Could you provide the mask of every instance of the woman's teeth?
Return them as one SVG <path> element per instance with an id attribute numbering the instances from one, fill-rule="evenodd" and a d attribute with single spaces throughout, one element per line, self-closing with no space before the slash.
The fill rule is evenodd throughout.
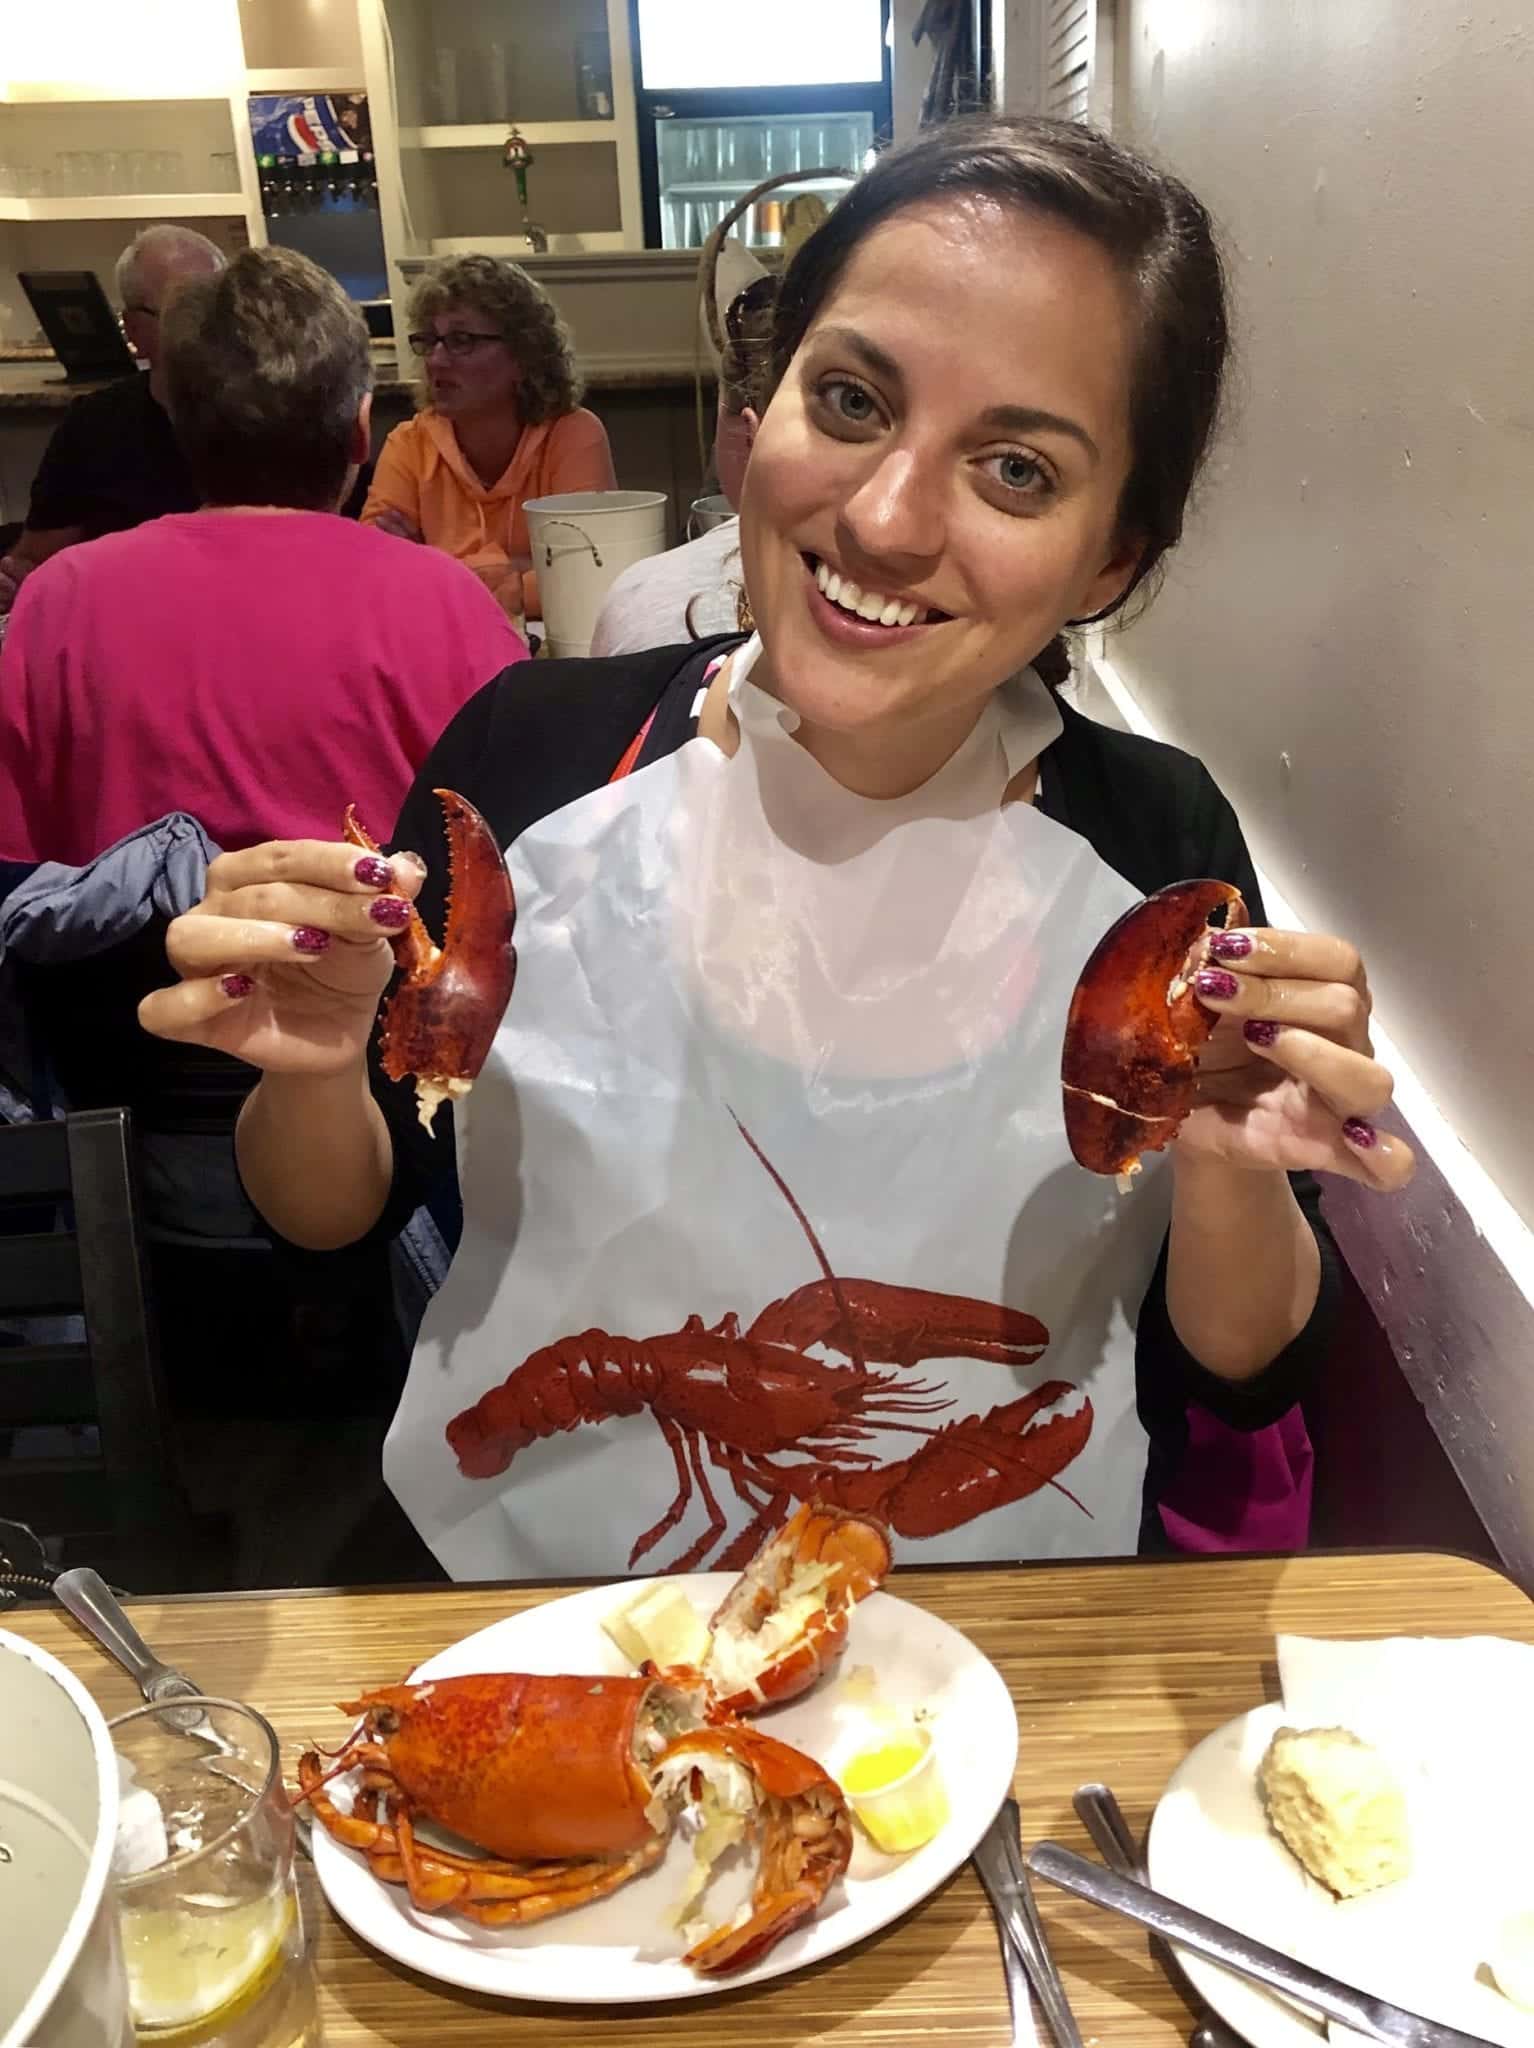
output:
<path id="1" fill-rule="evenodd" d="M 829 569 L 823 561 L 816 561 L 815 579 L 818 590 L 832 602 L 867 621 L 885 626 L 909 626 L 925 615 L 925 608 L 911 601 L 906 602 L 871 591 L 865 591 L 853 581 Z"/>

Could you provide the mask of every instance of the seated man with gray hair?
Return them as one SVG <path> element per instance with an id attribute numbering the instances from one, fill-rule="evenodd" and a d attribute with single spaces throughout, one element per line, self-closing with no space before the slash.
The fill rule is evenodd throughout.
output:
<path id="1" fill-rule="evenodd" d="M 338 516 L 369 448 L 371 353 L 364 317 L 333 278 L 296 251 L 249 248 L 217 274 L 180 285 L 164 309 L 161 362 L 168 404 L 201 506 L 61 551 L 26 577 L 0 651 L 0 859 L 78 865 L 167 813 L 187 811 L 225 851 L 271 839 L 338 838 L 347 802 L 382 837 L 437 737 L 468 697 L 527 652 L 495 599 L 463 564 Z M 323 950 L 329 938 L 300 926 L 290 937 L 299 953 Z"/>
<path id="2" fill-rule="evenodd" d="M 126 340 L 148 367 L 148 373 L 124 377 L 73 402 L 51 437 L 34 481 L 25 529 L 10 554 L 0 557 L 0 613 L 7 612 L 25 575 L 63 548 L 167 514 L 192 510 L 200 500 L 166 412 L 161 350 L 161 313 L 168 295 L 182 280 L 214 274 L 224 264 L 223 254 L 207 237 L 188 228 L 163 224 L 144 229 L 118 258 L 116 286 Z"/>

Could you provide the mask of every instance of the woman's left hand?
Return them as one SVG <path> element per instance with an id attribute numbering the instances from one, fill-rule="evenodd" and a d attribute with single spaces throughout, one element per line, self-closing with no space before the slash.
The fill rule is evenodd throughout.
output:
<path id="1" fill-rule="evenodd" d="M 423 532 L 404 513 L 393 507 L 387 507 L 376 515 L 372 522 L 376 529 L 399 539 L 418 544 L 423 543 Z"/>
<path id="2" fill-rule="evenodd" d="M 1403 1187 L 1415 1171 L 1414 1153 L 1402 1140 L 1379 1131 L 1373 1121 L 1393 1097 L 1392 1075 L 1374 1057 L 1368 1028 L 1372 1005 L 1363 963 L 1352 944 L 1332 936 L 1257 928 L 1208 934 L 1185 967 L 1199 1000 L 1220 1020 L 1199 1056 L 1198 1105 L 1179 1131 L 1174 1156 L 1197 1156 L 1245 1168 L 1331 1171 L 1385 1191 Z"/>

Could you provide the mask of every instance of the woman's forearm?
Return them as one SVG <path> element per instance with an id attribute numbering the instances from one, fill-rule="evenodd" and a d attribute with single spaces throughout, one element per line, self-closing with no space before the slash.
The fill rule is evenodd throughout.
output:
<path id="1" fill-rule="evenodd" d="M 314 1250 L 336 1249 L 363 1236 L 381 1215 L 393 1177 L 393 1148 L 387 1125 L 371 1093 L 364 1064 L 342 1075 L 321 1077 L 266 1073 L 245 1103 L 237 1126 L 236 1145 L 241 1178 L 252 1202 L 275 1231 L 295 1243 Z"/>
<path id="2" fill-rule="evenodd" d="M 1174 1190 L 1167 1277 L 1167 1305 L 1172 1325 L 1183 1344 L 1206 1369 L 1231 1381 L 1248 1378 L 1270 1363 L 1303 1329 L 1316 1305 L 1321 1273 L 1319 1250 L 1283 1172 L 1239 1169 L 1206 1159 L 1174 1158 Z"/>

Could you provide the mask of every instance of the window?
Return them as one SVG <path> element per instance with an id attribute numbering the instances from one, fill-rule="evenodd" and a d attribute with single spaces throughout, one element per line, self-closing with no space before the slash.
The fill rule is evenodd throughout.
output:
<path id="1" fill-rule="evenodd" d="M 1103 128 L 1111 127 L 1112 31 L 1112 0 L 1041 0 L 1042 30 L 1042 102 L 1045 113 L 1062 119 L 1090 121 Z"/>

